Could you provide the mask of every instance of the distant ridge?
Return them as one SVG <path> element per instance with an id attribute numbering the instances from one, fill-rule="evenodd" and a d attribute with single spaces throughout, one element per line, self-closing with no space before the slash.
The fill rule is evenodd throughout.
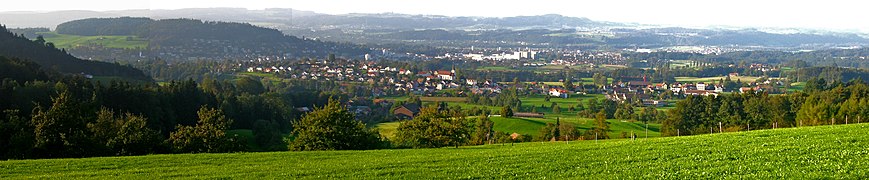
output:
<path id="1" fill-rule="evenodd" d="M 32 61 L 47 69 L 54 70 L 64 73 L 78 74 L 80 73 L 98 76 L 114 76 L 128 78 L 138 80 L 153 81 L 140 70 L 128 66 L 124 66 L 117 64 L 79 59 L 67 53 L 54 47 L 51 43 L 32 41 L 24 37 L 13 34 L 4 26 L 0 26 L 0 56 L 12 58 L 18 58 Z"/>

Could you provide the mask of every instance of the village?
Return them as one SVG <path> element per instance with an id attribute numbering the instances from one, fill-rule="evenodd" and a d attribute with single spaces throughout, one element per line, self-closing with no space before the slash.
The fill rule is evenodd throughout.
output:
<path id="1" fill-rule="evenodd" d="M 556 82 L 546 82 L 532 81 L 524 82 L 522 86 L 515 86 L 513 82 L 500 82 L 489 79 L 476 79 L 463 76 L 455 69 L 433 69 L 413 71 L 411 66 L 393 66 L 375 61 L 354 60 L 306 60 L 289 63 L 261 59 L 238 64 L 238 68 L 245 73 L 270 74 L 276 77 L 288 79 L 339 82 L 346 85 L 353 84 L 368 85 L 372 96 L 379 106 L 390 106 L 395 102 L 380 99 L 385 97 L 405 97 L 409 95 L 425 97 L 466 97 L 471 94 L 493 97 L 506 89 L 517 87 L 517 90 L 540 96 L 565 99 L 593 94 L 598 94 L 608 100 L 622 103 L 627 102 L 637 102 L 644 106 L 659 107 L 669 107 L 675 100 L 690 96 L 717 96 L 724 93 L 743 93 L 762 92 L 780 85 L 782 81 L 766 79 L 761 82 L 739 82 L 740 74 L 736 72 L 728 74 L 726 78 L 714 79 L 702 79 L 694 82 L 684 81 L 653 83 L 646 77 L 618 77 L 619 81 L 615 81 L 602 84 L 581 84 L 577 86 L 566 87 L 563 80 Z M 394 111 L 394 117 L 412 118 L 419 110 L 419 105 L 402 105 L 399 111 Z M 349 106 L 352 110 L 362 117 L 370 113 L 371 108 L 367 106 Z M 773 67 L 753 63 L 750 68 L 766 71 Z M 546 65 L 555 65 L 564 60 L 554 60 Z M 308 111 L 311 109 L 300 109 L 300 111 Z"/>

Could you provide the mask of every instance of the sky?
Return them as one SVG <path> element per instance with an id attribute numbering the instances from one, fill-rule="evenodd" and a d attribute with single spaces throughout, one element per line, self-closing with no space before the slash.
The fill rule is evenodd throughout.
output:
<path id="1" fill-rule="evenodd" d="M 251 9 L 278 8 L 291 8 L 329 14 L 364 13 L 382 13 L 386 12 L 412 14 L 459 16 L 476 16 L 499 17 L 531 15 L 554 14 L 576 17 L 586 17 L 593 20 L 693 27 L 725 26 L 744 27 L 810 28 L 815 29 L 860 31 L 869 31 L 869 13 L 865 12 L 869 3 L 856 0 L 659 0 L 479 0 L 429 0 L 425 1 L 415 0 L 17 0 L 0 5 L 0 11 L 45 11 L 68 10 L 93 10 L 97 11 L 135 9 L 172 9 L 222 7 L 235 7 Z"/>

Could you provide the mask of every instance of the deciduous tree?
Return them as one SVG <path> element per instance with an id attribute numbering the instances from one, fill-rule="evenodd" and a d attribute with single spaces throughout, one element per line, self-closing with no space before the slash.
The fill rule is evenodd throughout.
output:
<path id="1" fill-rule="evenodd" d="M 315 109 L 314 111 L 307 114 L 300 120 L 294 124 L 293 134 L 295 138 L 289 144 L 289 149 L 296 151 L 321 150 L 350 150 L 373 149 L 382 147 L 382 141 L 378 132 L 374 129 L 370 129 L 366 128 L 365 124 L 355 119 L 354 114 L 350 112 L 337 101 L 331 99 L 324 107 Z"/>

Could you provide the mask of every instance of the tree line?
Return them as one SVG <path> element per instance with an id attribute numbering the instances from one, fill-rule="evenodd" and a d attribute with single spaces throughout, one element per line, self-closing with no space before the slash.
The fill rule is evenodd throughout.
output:
<path id="1" fill-rule="evenodd" d="M 822 83 L 814 85 L 805 92 L 799 92 L 783 95 L 771 95 L 764 93 L 725 94 L 717 96 L 690 96 L 683 100 L 676 103 L 676 107 L 668 112 L 667 116 L 662 125 L 662 133 L 668 136 L 701 134 L 759 129 L 854 123 L 864 122 L 869 113 L 869 87 L 860 78 L 847 83 L 835 82 L 828 84 Z M 821 79 L 813 82 L 825 81 Z"/>
<path id="2" fill-rule="evenodd" d="M 269 89 L 258 79 L 247 77 L 220 81 L 206 78 L 199 83 L 192 80 L 172 81 L 162 84 L 121 81 L 102 81 L 88 79 L 80 75 L 70 75 L 44 69 L 32 61 L 0 57 L 0 100 L 0 118 L 0 144 L 2 148 L 0 159 L 77 157 L 163 153 L 213 152 L 245 151 L 242 140 L 225 133 L 231 129 L 252 129 L 257 145 L 273 150 L 285 150 L 286 146 L 275 149 L 284 143 L 281 137 L 292 131 L 292 120 L 303 115 L 296 110 L 296 106 L 318 106 L 326 103 L 330 96 L 347 103 L 348 98 L 339 92 L 311 90 L 317 86 L 298 82 L 290 87 Z M 127 147 L 150 147 L 143 149 L 132 149 Z"/>

